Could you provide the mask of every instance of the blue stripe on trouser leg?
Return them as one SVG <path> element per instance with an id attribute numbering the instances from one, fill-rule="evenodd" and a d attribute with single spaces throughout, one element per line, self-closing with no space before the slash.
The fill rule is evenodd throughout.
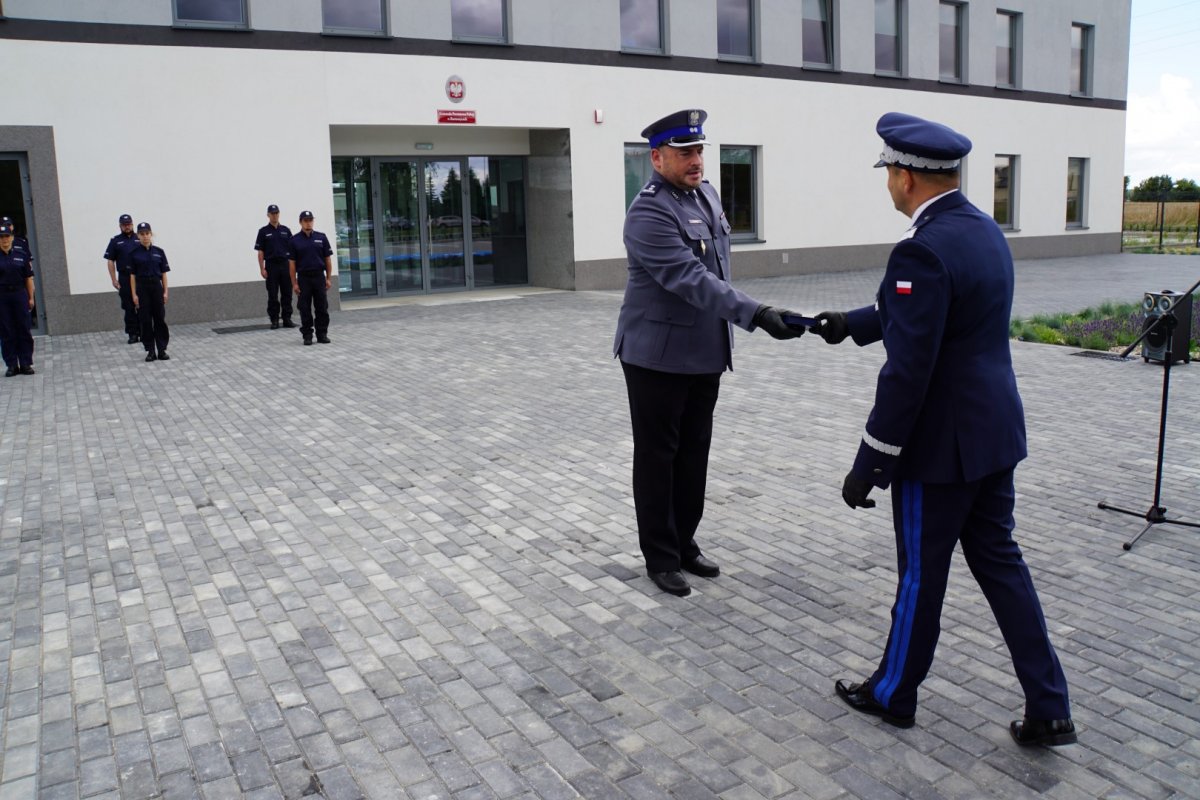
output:
<path id="1" fill-rule="evenodd" d="M 915 618 L 921 578 L 922 489 L 922 483 L 914 481 L 903 481 L 901 485 L 903 512 L 902 530 L 903 544 L 906 553 L 905 568 L 897 598 L 892 631 L 889 640 L 890 647 L 887 656 L 887 667 L 883 676 L 873 687 L 874 697 L 886 708 L 889 704 L 893 693 L 904 671 Z"/>

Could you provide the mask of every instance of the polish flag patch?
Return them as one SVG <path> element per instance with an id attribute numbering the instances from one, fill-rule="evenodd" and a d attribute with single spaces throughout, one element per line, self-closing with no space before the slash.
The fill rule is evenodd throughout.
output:
<path id="1" fill-rule="evenodd" d="M 896 294 L 909 295 L 912 293 L 912 281 L 896 281 Z"/>

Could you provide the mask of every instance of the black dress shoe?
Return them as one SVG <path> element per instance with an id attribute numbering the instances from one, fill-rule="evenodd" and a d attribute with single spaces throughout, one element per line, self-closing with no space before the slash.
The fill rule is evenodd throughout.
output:
<path id="1" fill-rule="evenodd" d="M 8 367 L 5 373 L 5 377 L 11 377 L 15 376 L 19 374 L 19 368 L 13 367 Z"/>
<path id="2" fill-rule="evenodd" d="M 168 360 L 171 358 L 168 353 L 164 350 L 159 352 L 158 357 L 159 360 Z"/>
<path id="3" fill-rule="evenodd" d="M 140 336 L 132 334 L 128 336 L 127 343 L 130 344 L 136 343 L 140 341 Z"/>
<path id="4" fill-rule="evenodd" d="M 147 362 L 152 362 L 158 359 L 154 352 L 148 352 L 144 360 Z"/>
<path id="5" fill-rule="evenodd" d="M 687 572 L 705 578 L 716 578 L 720 573 L 719 566 L 702 555 L 698 555 L 694 560 L 683 562 L 682 569 Z"/>
<path id="6" fill-rule="evenodd" d="M 308 337 L 304 338 L 303 343 L 306 346 L 310 346 L 314 343 L 311 337 Z"/>
<path id="7" fill-rule="evenodd" d="M 278 322 L 273 320 L 270 324 L 270 329 L 274 330 L 279 328 L 280 326 Z"/>
<path id="8" fill-rule="evenodd" d="M 319 335 L 317 338 L 317 342 L 322 343 L 331 343 L 330 338 L 326 335 Z"/>
<path id="9" fill-rule="evenodd" d="M 32 365 L 25 365 L 19 368 L 20 374 L 25 375 L 32 375 L 36 373 Z"/>
<path id="10" fill-rule="evenodd" d="M 1010 733 L 1017 744 L 1025 746 L 1043 745 L 1048 746 L 1057 746 L 1075 743 L 1077 739 L 1075 727 L 1071 719 L 1049 720 L 1037 720 L 1026 717 L 1022 720 L 1010 722 Z"/>
<path id="11" fill-rule="evenodd" d="M 880 717 L 884 722 L 900 728 L 911 728 L 915 723 L 915 716 L 901 716 L 893 714 L 876 700 L 867 682 L 850 684 L 843 680 L 838 680 L 835 685 L 836 692 L 851 708 L 862 713 Z"/>
<path id="12" fill-rule="evenodd" d="M 668 572 L 648 572 L 648 577 L 663 591 L 678 596 L 687 596 L 692 591 L 689 583 L 680 571 L 670 571 Z"/>
<path id="13" fill-rule="evenodd" d="M 292 328 L 296 327 L 294 323 L 289 319 L 282 321 L 282 328 Z"/>

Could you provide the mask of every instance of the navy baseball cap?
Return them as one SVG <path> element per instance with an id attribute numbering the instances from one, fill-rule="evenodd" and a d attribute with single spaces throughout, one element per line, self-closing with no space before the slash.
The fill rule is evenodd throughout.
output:
<path id="1" fill-rule="evenodd" d="M 144 221 L 140 223 L 139 222 L 136 229 L 138 233 L 147 232 L 151 232 L 152 230 L 150 223 Z"/>
<path id="2" fill-rule="evenodd" d="M 119 224 L 133 224 L 133 218 L 128 214 L 122 214 L 119 218 Z"/>
<path id="3" fill-rule="evenodd" d="M 14 227 L 10 222 L 0 223 L 0 236 L 14 236 Z"/>
<path id="4" fill-rule="evenodd" d="M 892 165 L 918 172 L 954 172 L 960 168 L 962 158 L 970 152 L 973 144 L 967 137 L 942 124 L 899 112 L 889 112 L 880 118 L 875 129 L 884 141 L 884 148 L 875 167 Z"/>
<path id="5" fill-rule="evenodd" d="M 300 213 L 299 218 L 302 221 L 307 219 L 311 221 L 314 217 L 311 211 L 305 210 Z"/>
<path id="6" fill-rule="evenodd" d="M 676 112 L 654 122 L 642 131 L 641 136 L 648 139 L 651 149 L 665 145 L 675 147 L 687 147 L 704 144 L 705 136 L 702 127 L 708 114 L 702 109 L 687 109 Z"/>
<path id="7" fill-rule="evenodd" d="M 271 214 L 274 213 L 279 213 L 280 210 L 278 205 L 270 204 L 267 208 L 267 213 Z"/>

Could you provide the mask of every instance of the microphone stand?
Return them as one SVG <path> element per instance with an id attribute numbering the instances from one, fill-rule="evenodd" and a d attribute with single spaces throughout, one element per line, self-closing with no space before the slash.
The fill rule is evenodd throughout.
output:
<path id="1" fill-rule="evenodd" d="M 1167 508 L 1160 505 L 1167 413 L 1169 396 L 1170 374 L 1174 357 L 1172 351 L 1174 332 L 1178 323 L 1173 310 L 1185 297 L 1193 294 L 1200 285 L 1200 279 L 1186 292 L 1176 296 L 1170 307 L 1152 323 L 1144 328 L 1141 335 L 1122 352 L 1121 357 L 1125 358 L 1152 332 L 1161 325 L 1165 331 L 1166 338 L 1159 429 L 1156 472 L 1153 499 L 1150 508 L 1144 512 L 1113 506 L 1103 502 L 1098 503 L 1098 508 L 1146 519 L 1146 524 L 1132 540 L 1123 544 L 1123 549 L 1127 551 L 1152 527 L 1159 524 L 1171 524 L 1200 529 L 1200 523 L 1167 518 Z"/>

